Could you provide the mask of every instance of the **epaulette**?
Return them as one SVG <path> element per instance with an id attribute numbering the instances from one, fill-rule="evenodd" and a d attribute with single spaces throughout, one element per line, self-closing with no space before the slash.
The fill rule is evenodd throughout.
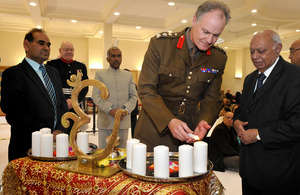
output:
<path id="1" fill-rule="evenodd" d="M 226 54 L 226 52 L 223 48 L 218 45 L 213 45 L 212 47 L 221 51 L 225 54 Z"/>
<path id="2" fill-rule="evenodd" d="M 179 35 L 180 34 L 176 32 L 174 33 L 166 32 L 162 32 L 157 34 L 156 35 L 156 39 L 163 38 L 167 38 L 165 37 L 172 38 L 177 38 Z"/>

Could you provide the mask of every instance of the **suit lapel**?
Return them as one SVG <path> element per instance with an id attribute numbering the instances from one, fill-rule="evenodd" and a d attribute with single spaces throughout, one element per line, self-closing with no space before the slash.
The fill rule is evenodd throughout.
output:
<path id="1" fill-rule="evenodd" d="M 278 79 L 279 76 L 280 78 L 280 73 L 283 67 L 282 59 L 281 56 L 274 68 L 269 76 L 260 90 L 256 93 L 254 98 L 252 102 L 252 104 L 254 103 L 268 91 L 274 84 Z M 254 83 L 256 83 L 256 78 L 255 81 Z"/>
<path id="2" fill-rule="evenodd" d="M 181 49 L 177 48 L 178 52 L 178 55 L 184 60 L 185 64 L 187 64 L 190 68 L 191 64 L 192 66 L 189 54 L 187 42 L 185 40 L 183 46 Z"/>
<path id="3" fill-rule="evenodd" d="M 40 78 L 35 71 L 28 63 L 25 59 L 24 59 L 22 63 L 22 64 L 24 68 L 26 73 L 29 77 L 42 93 L 51 105 L 52 105 L 52 103 L 47 91 L 43 83 Z"/>

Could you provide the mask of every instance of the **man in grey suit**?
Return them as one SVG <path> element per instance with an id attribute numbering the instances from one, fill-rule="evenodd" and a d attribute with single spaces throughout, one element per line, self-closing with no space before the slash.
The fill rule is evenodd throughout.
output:
<path id="1" fill-rule="evenodd" d="M 279 54 L 282 48 L 281 40 L 278 34 L 270 30 L 266 30 L 256 34 L 252 39 L 250 45 L 251 58 L 253 63 L 257 70 L 248 75 L 245 79 L 240 105 L 236 112 L 234 126 L 241 142 L 240 167 L 240 174 L 242 181 L 243 195 L 271 194 L 274 195 L 292 195 L 299 194 L 299 175 L 300 135 L 300 67 L 286 62 Z"/>
<path id="2" fill-rule="evenodd" d="M 109 91 L 110 95 L 108 99 L 104 100 L 100 98 L 100 90 L 94 86 L 92 96 L 93 101 L 97 105 L 98 109 L 98 116 L 97 121 L 99 144 L 99 148 L 106 148 L 106 137 L 111 135 L 116 112 L 119 109 L 125 109 L 129 114 L 133 111 L 136 105 L 137 99 L 137 93 L 134 81 L 130 72 L 120 69 L 120 67 L 122 60 L 122 55 L 121 50 L 117 47 L 111 47 L 107 52 L 107 60 L 110 65 L 109 69 L 104 69 L 96 72 L 95 79 L 100 81 L 105 84 Z M 118 147 L 122 148 L 126 148 L 126 143 L 128 136 L 128 130 L 131 125 L 130 119 L 130 115 L 126 115 L 124 114 L 121 118 L 120 128 L 119 135 L 121 139 L 120 143 Z"/>
<path id="3" fill-rule="evenodd" d="M 26 56 L 22 62 L 5 70 L 2 75 L 1 94 L 2 98 L 1 103 L 1 107 L 6 116 L 6 120 L 11 126 L 11 135 L 9 147 L 9 161 L 22 157 L 27 156 L 27 152 L 31 147 L 32 132 L 37 131 L 45 127 L 51 129 L 54 136 L 62 132 L 61 130 L 66 130 L 62 126 L 61 122 L 61 117 L 67 110 L 67 104 L 62 91 L 62 86 L 59 73 L 55 68 L 47 66 L 45 67 L 43 62 L 49 58 L 51 42 L 43 30 L 39 29 L 33 29 L 26 34 L 23 44 L 26 54 Z M 49 95 L 47 86 L 50 82 L 54 90 L 54 96 Z M 50 78 L 45 80 L 43 71 L 47 71 L 46 72 Z"/>

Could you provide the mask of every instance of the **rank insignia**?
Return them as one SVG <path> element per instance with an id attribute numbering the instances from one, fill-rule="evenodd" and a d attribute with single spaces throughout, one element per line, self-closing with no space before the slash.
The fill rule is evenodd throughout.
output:
<path id="1" fill-rule="evenodd" d="M 215 69 L 201 68 L 201 72 L 206 73 L 210 73 L 215 74 L 219 72 L 219 70 Z"/>

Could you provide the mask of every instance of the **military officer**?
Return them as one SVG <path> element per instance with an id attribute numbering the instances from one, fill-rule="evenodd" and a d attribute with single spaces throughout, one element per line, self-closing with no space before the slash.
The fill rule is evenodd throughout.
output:
<path id="1" fill-rule="evenodd" d="M 191 133 L 203 138 L 217 117 L 220 110 L 220 105 L 218 102 L 220 95 L 220 88 L 227 57 L 224 51 L 214 45 L 230 18 L 230 11 L 227 5 L 222 2 L 216 1 L 207 1 L 198 7 L 197 11 L 193 17 L 193 24 L 191 28 L 187 28 L 178 33 L 161 33 L 152 38 L 145 56 L 138 84 L 138 94 L 142 103 L 142 109 L 136 125 L 135 133 L 134 137 L 138 139 L 143 143 L 147 144 L 147 150 L 151 152 L 156 145 L 165 145 L 169 147 L 171 151 L 177 151 L 179 145 L 184 142 L 191 143 L 195 141 L 186 133 Z"/>

